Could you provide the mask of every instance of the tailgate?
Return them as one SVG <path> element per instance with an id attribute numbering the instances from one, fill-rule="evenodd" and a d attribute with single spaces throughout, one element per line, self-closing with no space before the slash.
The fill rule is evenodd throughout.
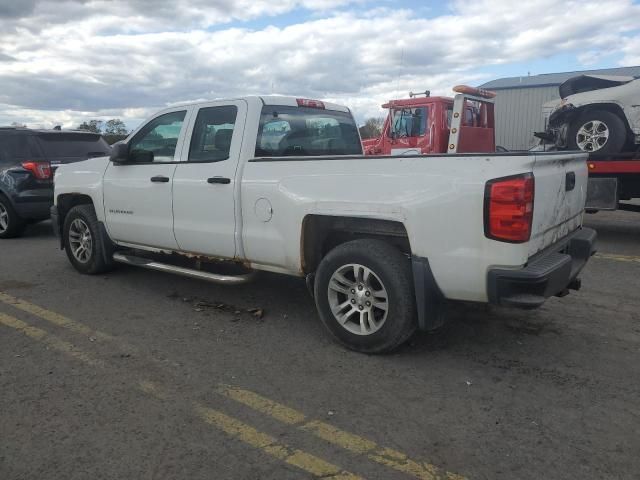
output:
<path id="1" fill-rule="evenodd" d="M 531 239 L 529 245 L 529 257 L 560 239 L 581 226 L 587 191 L 588 172 L 586 161 L 588 154 L 568 152 L 537 153 L 533 169 L 535 181 L 534 212 Z"/>

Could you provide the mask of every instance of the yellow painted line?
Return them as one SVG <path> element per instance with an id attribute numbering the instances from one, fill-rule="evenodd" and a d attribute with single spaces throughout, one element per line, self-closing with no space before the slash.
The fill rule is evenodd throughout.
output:
<path id="1" fill-rule="evenodd" d="M 57 313 L 45 309 L 39 306 L 15 297 L 0 291 L 0 301 L 23 311 L 39 317 L 53 324 L 67 329 L 85 336 L 94 338 L 98 340 L 109 341 L 115 340 L 114 337 L 102 332 L 97 331 Z"/>
<path id="2" fill-rule="evenodd" d="M 217 390 L 218 392 L 252 408 L 252 409 L 268 415 L 281 422 L 291 425 L 300 424 L 307 420 L 304 414 L 286 406 L 280 404 L 250 391 L 225 385 L 221 385 Z"/>
<path id="3" fill-rule="evenodd" d="M 293 425 L 333 444 L 357 454 L 364 454 L 371 460 L 422 480 L 466 480 L 466 478 L 450 472 L 442 472 L 436 466 L 426 463 L 415 461 L 399 451 L 379 446 L 372 441 L 339 429 L 329 424 L 316 420 L 308 420 L 303 413 L 247 390 L 229 386 L 221 385 L 218 389 L 219 393 L 288 425 Z M 0 291 L 0 301 L 26 312 L 37 316 L 53 324 L 81 334 L 108 341 L 113 341 L 125 347 L 124 343 L 109 335 L 72 320 L 66 317 Z M 91 365 L 102 364 L 97 360 L 92 359 L 78 350 L 71 344 L 55 338 L 44 331 L 30 326 L 20 320 L 12 319 L 18 322 L 22 331 L 33 338 L 41 339 L 52 347 L 81 359 Z M 151 382 L 141 381 L 137 387 L 145 393 L 161 399 L 166 399 L 166 394 Z M 287 455 L 288 463 L 294 462 L 299 458 L 306 459 L 304 452 L 299 455 Z M 344 477 L 332 473 L 332 478 L 340 479 Z M 345 479 L 358 477 L 346 476 Z"/>
<path id="4" fill-rule="evenodd" d="M 167 392 L 165 391 L 156 384 L 152 382 L 145 380 L 139 381 L 138 388 L 144 393 L 154 397 L 161 400 L 166 400 L 168 396 Z"/>
<path id="5" fill-rule="evenodd" d="M 278 442 L 277 439 L 219 411 L 196 404 L 196 412 L 206 422 L 218 428 L 233 437 L 276 458 L 300 469 L 316 477 L 322 478 L 327 477 L 338 480 L 357 480 L 362 478 L 346 471 L 313 455 Z"/>
<path id="6" fill-rule="evenodd" d="M 633 256 L 614 254 L 600 253 L 596 253 L 595 256 L 596 258 L 610 260 L 625 262 L 635 262 L 640 263 L 640 256 Z"/>
<path id="7" fill-rule="evenodd" d="M 18 319 L 0 312 L 0 323 L 16 330 L 35 340 L 39 341 L 56 350 L 79 360 L 91 366 L 103 366 L 103 362 L 93 358 L 77 348 L 72 344 L 62 340 L 38 328 L 32 326 Z"/>
<path id="8" fill-rule="evenodd" d="M 288 425 L 293 425 L 318 437 L 351 452 L 367 456 L 371 460 L 422 480 L 466 480 L 465 477 L 449 472 L 443 472 L 432 464 L 412 460 L 406 455 L 398 451 L 380 446 L 370 440 L 342 430 L 327 423 L 317 420 L 307 420 L 306 416 L 301 412 L 271 400 L 251 391 L 226 385 L 218 386 L 217 392 Z"/>
<path id="9" fill-rule="evenodd" d="M 194 407 L 197 416 L 206 423 L 214 426 L 229 435 L 280 460 L 297 467 L 317 477 L 327 477 L 340 480 L 362 480 L 360 477 L 345 471 L 339 467 L 313 455 L 278 442 L 277 439 L 217 410 L 196 403 Z M 143 380 L 138 383 L 138 388 L 145 393 L 158 399 L 165 400 L 169 397 L 169 392 L 156 383 L 147 380 Z"/>

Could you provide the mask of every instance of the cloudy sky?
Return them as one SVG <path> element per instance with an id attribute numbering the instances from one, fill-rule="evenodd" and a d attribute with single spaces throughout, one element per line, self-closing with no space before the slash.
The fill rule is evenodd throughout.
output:
<path id="1" fill-rule="evenodd" d="M 440 94 L 448 94 L 452 85 L 461 83 L 478 84 L 499 77 L 640 64 L 640 4 L 631 0 L 564 1 L 550 0 L 457 0 L 450 3 L 411 0 L 0 0 L 0 125 L 18 122 L 34 127 L 51 127 L 59 123 L 69 129 L 88 119 L 121 117 L 131 129 L 156 109 L 172 103 L 264 93 L 286 94 L 333 100 L 353 107 L 359 119 L 379 114 L 379 105 L 388 99 L 406 96 L 407 92 L 428 89 Z"/>

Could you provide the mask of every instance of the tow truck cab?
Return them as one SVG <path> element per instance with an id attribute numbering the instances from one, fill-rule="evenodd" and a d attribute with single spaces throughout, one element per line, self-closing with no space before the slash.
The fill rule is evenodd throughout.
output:
<path id="1" fill-rule="evenodd" d="M 456 93 L 455 98 L 445 97 L 431 97 L 429 91 L 419 94 L 410 93 L 410 98 L 393 100 L 381 106 L 389 111 L 383 126 L 382 133 L 379 137 L 363 140 L 363 147 L 366 155 L 399 155 L 443 153 L 495 152 L 495 123 L 493 98 L 496 94 L 484 90 L 465 86 L 458 86 L 453 88 Z"/>

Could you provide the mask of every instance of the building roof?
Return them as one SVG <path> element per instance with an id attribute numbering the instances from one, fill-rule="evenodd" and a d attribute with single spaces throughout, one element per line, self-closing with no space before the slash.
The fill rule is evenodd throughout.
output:
<path id="1" fill-rule="evenodd" d="M 516 77 L 508 77 L 494 80 L 479 86 L 482 88 L 492 90 L 513 89 L 539 87 L 558 86 L 565 81 L 575 76 L 585 74 L 614 75 L 640 77 L 640 66 L 632 66 L 628 67 L 623 67 L 603 69 L 565 72 Z"/>

